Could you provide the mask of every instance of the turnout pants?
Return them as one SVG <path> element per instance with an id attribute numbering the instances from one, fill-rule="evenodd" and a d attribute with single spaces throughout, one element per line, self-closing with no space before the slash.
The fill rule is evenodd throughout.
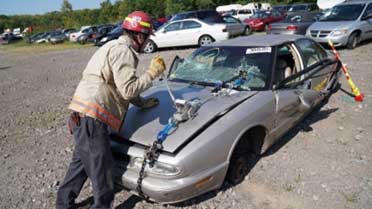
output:
<path id="1" fill-rule="evenodd" d="M 75 201 L 88 177 L 89 177 L 92 183 L 93 190 L 94 202 L 92 209 L 108 209 L 112 207 L 114 196 L 113 167 L 114 162 L 110 147 L 110 143 L 107 125 L 95 119 L 85 116 L 87 117 L 80 117 L 78 121 L 73 124 L 73 133 L 75 141 L 75 148 L 71 162 L 63 182 L 60 186 L 57 193 L 56 209 L 67 209 L 74 208 Z"/>

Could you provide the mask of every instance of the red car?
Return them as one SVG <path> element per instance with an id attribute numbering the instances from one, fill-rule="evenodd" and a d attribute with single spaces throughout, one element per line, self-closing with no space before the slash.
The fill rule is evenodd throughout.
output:
<path id="1" fill-rule="evenodd" d="M 274 22 L 280 21 L 284 19 L 285 18 L 284 15 L 277 11 L 270 11 L 272 12 L 266 11 L 260 11 L 252 15 L 249 19 L 245 19 L 243 22 L 247 25 L 248 25 L 251 30 L 256 31 L 261 31 L 265 30 L 268 25 Z"/>

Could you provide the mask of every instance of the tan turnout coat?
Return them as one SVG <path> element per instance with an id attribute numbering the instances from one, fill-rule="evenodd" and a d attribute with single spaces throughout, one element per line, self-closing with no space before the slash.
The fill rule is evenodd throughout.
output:
<path id="1" fill-rule="evenodd" d="M 138 63 L 137 53 L 131 47 L 129 37 L 122 35 L 118 40 L 114 40 L 107 43 L 98 50 L 97 50 L 88 63 L 83 73 L 82 78 L 76 90 L 70 105 L 69 109 L 83 114 L 99 120 L 105 123 L 117 132 L 120 128 L 126 112 L 130 103 L 135 103 L 138 107 L 143 100 L 139 97 L 140 93 L 149 88 L 152 84 L 152 80 L 149 74 L 145 73 L 138 77 L 136 75 L 136 70 Z"/>

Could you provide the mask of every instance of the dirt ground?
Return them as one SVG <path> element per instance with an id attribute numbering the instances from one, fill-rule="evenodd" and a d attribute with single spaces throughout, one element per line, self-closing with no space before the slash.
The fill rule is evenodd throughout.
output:
<path id="1" fill-rule="evenodd" d="M 365 95 L 365 101 L 357 104 L 348 94 L 350 89 L 343 76 L 341 80 L 342 86 L 319 111 L 314 112 L 284 137 L 278 145 L 272 149 L 270 153 L 262 157 L 241 184 L 234 186 L 226 185 L 221 189 L 201 196 L 177 205 L 162 205 L 143 201 L 139 198 L 124 191 L 116 194 L 115 209 L 132 208 L 189 208 L 210 209 L 214 208 L 275 209 L 372 209 L 372 203 L 372 92 L 372 43 L 366 43 L 353 50 L 341 50 L 342 56 L 349 69 L 354 81 Z M 73 151 L 73 141 L 66 128 L 65 123 L 69 112 L 67 108 L 72 95 L 81 77 L 81 73 L 90 57 L 96 50 L 96 47 L 44 53 L 9 53 L 0 47 L 0 209 L 28 209 L 55 208 L 56 189 L 63 179 Z M 185 57 L 195 49 L 161 51 L 157 53 L 163 56 L 169 65 L 176 54 Z M 139 67 L 141 71 L 145 70 L 154 54 L 139 56 L 142 61 Z M 79 201 L 89 200 L 92 193 L 88 182 L 82 192 Z"/>

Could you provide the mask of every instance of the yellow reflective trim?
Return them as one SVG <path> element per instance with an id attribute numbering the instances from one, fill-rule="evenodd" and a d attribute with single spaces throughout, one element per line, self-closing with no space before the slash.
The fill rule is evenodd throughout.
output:
<path id="1" fill-rule="evenodd" d="M 142 21 L 139 21 L 138 23 L 143 26 L 146 27 L 150 28 L 151 27 L 151 23 L 146 22 Z M 127 17 L 126 16 L 125 20 L 131 22 L 132 22 L 133 18 Z"/>

